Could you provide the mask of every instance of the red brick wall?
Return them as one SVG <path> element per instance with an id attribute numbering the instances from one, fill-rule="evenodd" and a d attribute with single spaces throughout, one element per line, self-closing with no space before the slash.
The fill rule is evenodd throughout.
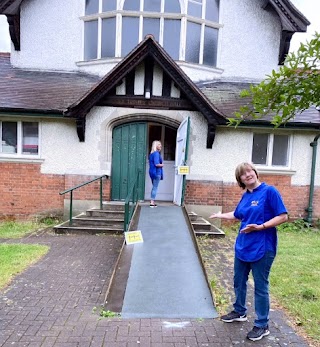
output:
<path id="1" fill-rule="evenodd" d="M 187 181 L 185 199 L 185 204 L 208 205 L 214 205 L 223 206 L 223 212 L 233 211 L 243 192 L 243 190 L 236 184 L 225 183 L 221 182 L 203 181 L 194 181 Z M 278 189 L 282 196 L 289 213 L 291 219 L 303 218 L 307 217 L 307 212 L 304 210 L 308 207 L 309 201 L 309 186 L 291 186 L 291 176 L 277 175 L 260 175 L 260 180 L 274 186 Z M 320 187 L 315 187 L 313 203 L 313 211 L 312 215 L 314 219 L 320 218 Z"/>
<path id="2" fill-rule="evenodd" d="M 0 219 L 24 219 L 31 216 L 40 215 L 55 215 L 63 213 L 64 199 L 70 199 L 70 193 L 63 196 L 59 195 L 59 193 L 74 186 L 85 182 L 97 176 L 65 175 L 43 174 L 40 171 L 40 164 L 28 163 L 0 163 L 0 171 L 1 175 L 0 186 Z M 79 199 L 98 200 L 100 192 L 99 181 L 93 183 L 88 186 L 80 188 L 78 192 L 74 192 L 73 199 Z M 110 180 L 103 180 L 103 197 L 106 201 L 110 199 Z"/>

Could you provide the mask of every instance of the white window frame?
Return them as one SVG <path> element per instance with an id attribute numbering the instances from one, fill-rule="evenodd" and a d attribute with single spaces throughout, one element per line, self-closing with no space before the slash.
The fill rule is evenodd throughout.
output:
<path id="1" fill-rule="evenodd" d="M 251 146 L 251 159 L 252 161 L 253 147 L 253 143 L 254 135 L 257 134 L 264 134 L 268 135 L 267 154 L 266 160 L 266 164 L 260 164 L 252 163 L 258 168 L 264 168 L 278 170 L 287 170 L 291 168 L 292 154 L 292 147 L 293 137 L 291 134 L 287 133 L 272 133 L 265 131 L 256 131 L 252 133 Z M 288 138 L 287 160 L 287 165 L 272 165 L 274 136 L 276 135 L 285 136 L 289 137 Z"/>
<path id="2" fill-rule="evenodd" d="M 164 13 L 164 0 L 161 0 L 161 13 L 149 12 L 142 12 L 143 4 L 143 0 L 140 0 L 140 12 L 123 10 L 124 0 L 117 0 L 117 9 L 114 11 L 106 12 L 102 12 L 102 0 L 99 0 L 99 13 L 95 14 L 85 15 L 79 18 L 85 23 L 87 21 L 98 20 L 98 36 L 97 40 L 98 44 L 97 53 L 97 59 L 110 59 L 121 58 L 121 50 L 122 46 L 121 42 L 122 32 L 122 26 L 121 24 L 123 16 L 131 16 L 139 18 L 139 43 L 145 38 L 142 37 L 143 31 L 142 25 L 143 17 L 150 18 L 159 18 L 160 22 L 159 35 L 159 44 L 163 46 L 163 37 L 164 19 L 176 19 L 180 20 L 180 36 L 179 61 L 184 61 L 187 63 L 194 64 L 203 65 L 204 48 L 204 37 L 205 27 L 209 27 L 215 29 L 220 29 L 224 26 L 218 22 L 212 22 L 205 19 L 206 0 L 202 0 L 202 18 L 193 17 L 187 14 L 188 0 L 180 0 L 181 13 Z M 115 17 L 116 21 L 116 32 L 115 53 L 115 57 L 105 58 L 101 57 L 101 51 L 102 43 L 101 41 L 102 33 L 101 27 L 102 19 Z M 199 58 L 198 63 L 194 63 L 185 61 L 186 53 L 187 31 L 187 22 L 197 23 L 201 25 L 200 44 Z M 219 32 L 218 34 L 216 65 L 214 65 L 208 67 L 216 68 L 218 64 L 219 48 L 220 50 L 219 39 Z M 84 24 L 83 26 L 83 48 L 86 46 L 85 45 Z M 84 48 L 83 50 L 82 55 L 82 59 L 84 60 Z"/>
<path id="3" fill-rule="evenodd" d="M 0 148 L 0 157 L 3 158 L 14 158 L 35 159 L 39 159 L 40 157 L 40 145 L 41 131 L 40 122 L 35 120 L 20 120 L 4 119 L 0 119 L 0 139 L 2 142 L 2 123 L 5 122 L 13 122 L 17 124 L 17 153 L 8 153 L 2 152 L 2 145 Z M 22 127 L 22 123 L 29 123 L 27 122 L 37 123 L 38 125 L 38 153 L 36 154 L 25 154 L 22 152 L 23 134 Z"/>

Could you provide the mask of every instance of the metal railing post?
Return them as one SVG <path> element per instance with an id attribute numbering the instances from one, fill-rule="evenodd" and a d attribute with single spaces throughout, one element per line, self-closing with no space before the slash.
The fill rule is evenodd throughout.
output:
<path id="1" fill-rule="evenodd" d="M 71 191 L 70 194 L 70 201 L 69 216 L 69 224 L 71 227 L 72 223 L 72 217 L 73 201 L 73 191 Z"/>
<path id="2" fill-rule="evenodd" d="M 101 211 L 103 207 L 102 204 L 102 196 L 103 192 L 102 185 L 102 176 L 100 179 L 100 207 Z"/>

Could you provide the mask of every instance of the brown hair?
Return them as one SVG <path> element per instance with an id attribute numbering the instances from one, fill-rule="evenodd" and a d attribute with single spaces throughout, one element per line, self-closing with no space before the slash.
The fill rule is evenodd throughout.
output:
<path id="1" fill-rule="evenodd" d="M 258 172 L 257 171 L 253 164 L 247 162 L 243 162 L 236 167 L 235 174 L 236 179 L 239 186 L 243 189 L 247 188 L 246 187 L 245 185 L 241 180 L 241 175 L 243 175 L 244 174 L 246 170 L 251 169 L 256 173 L 257 178 L 259 178 Z"/>

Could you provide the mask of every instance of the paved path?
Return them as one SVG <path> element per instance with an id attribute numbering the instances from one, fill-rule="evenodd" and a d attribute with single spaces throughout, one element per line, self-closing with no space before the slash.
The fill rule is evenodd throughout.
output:
<path id="1" fill-rule="evenodd" d="M 205 346 L 214 347 L 251 346 L 282 347 L 286 346 L 303 347 L 308 346 L 288 325 L 285 317 L 281 311 L 272 311 L 270 325 L 271 335 L 256 343 L 245 340 L 246 332 L 251 329 L 252 320 L 249 315 L 251 322 L 228 324 L 222 322 L 218 319 L 170 319 L 146 318 L 142 319 L 100 318 L 98 314 L 92 312 L 94 307 L 99 307 L 103 302 L 111 274 L 123 241 L 122 236 L 96 236 L 92 235 L 82 236 L 55 235 L 47 232 L 14 242 L 50 244 L 50 251 L 44 258 L 17 277 L 5 291 L 0 292 L 0 347 L 130 347 L 200 347 Z M 223 276 L 232 274 L 232 269 L 226 270 L 227 263 L 222 256 L 223 264 L 216 264 L 216 271 Z M 219 239 L 211 243 L 211 256 L 219 255 L 221 248 Z"/>

